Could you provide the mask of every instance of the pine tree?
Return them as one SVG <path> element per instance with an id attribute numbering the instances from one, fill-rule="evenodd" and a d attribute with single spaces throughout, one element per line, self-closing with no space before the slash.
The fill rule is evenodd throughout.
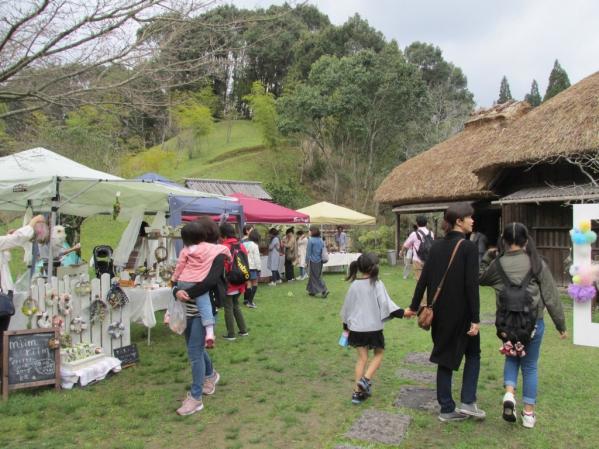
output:
<path id="1" fill-rule="evenodd" d="M 537 81 L 533 79 L 530 93 L 526 95 L 524 99 L 532 106 L 535 107 L 539 106 L 541 102 L 541 97 L 539 92 L 538 85 Z"/>
<path id="2" fill-rule="evenodd" d="M 548 86 L 544 97 L 542 101 L 546 101 L 571 86 L 567 73 L 560 65 L 558 60 L 556 59 L 552 70 L 550 74 Z"/>
<path id="3" fill-rule="evenodd" d="M 501 104 L 513 99 L 511 93 L 508 81 L 506 77 L 507 76 L 503 76 L 500 87 L 499 96 L 498 101 L 497 99 L 497 104 Z"/>

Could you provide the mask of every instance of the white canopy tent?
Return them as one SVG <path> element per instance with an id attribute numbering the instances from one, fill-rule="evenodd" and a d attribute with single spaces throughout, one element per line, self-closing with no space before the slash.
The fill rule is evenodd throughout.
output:
<path id="1" fill-rule="evenodd" d="M 126 180 L 113 175 L 92 169 L 44 148 L 35 148 L 0 158 L 0 210 L 23 212 L 29 204 L 35 212 L 50 212 L 52 208 L 52 199 L 57 198 L 56 206 L 62 213 L 85 217 L 100 213 L 111 214 L 118 191 L 121 210 L 120 218 L 126 219 L 131 217 L 134 210 L 143 209 L 146 213 L 169 212 L 169 195 L 181 195 L 200 198 L 212 197 L 223 198 L 222 196 L 191 190 L 176 186 L 139 180 Z"/>
<path id="2" fill-rule="evenodd" d="M 44 148 L 35 148 L 0 158 L 0 210 L 7 211 L 24 212 L 29 205 L 35 213 L 51 212 L 51 226 L 56 225 L 56 213 L 59 211 L 64 214 L 86 217 L 97 214 L 112 214 L 117 195 L 120 206 L 119 219 L 130 219 L 141 211 L 151 214 L 162 212 L 169 213 L 169 196 L 189 196 L 191 200 L 198 198 L 214 197 L 225 199 L 221 196 L 187 189 L 175 186 L 139 180 L 126 180 L 113 175 L 92 169 Z M 52 269 L 52 254 L 49 254 L 49 271 Z"/>

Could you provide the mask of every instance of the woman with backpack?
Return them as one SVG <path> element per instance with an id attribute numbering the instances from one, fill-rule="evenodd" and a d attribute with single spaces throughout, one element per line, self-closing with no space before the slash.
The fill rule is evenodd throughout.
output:
<path id="1" fill-rule="evenodd" d="M 220 226 L 220 232 L 222 240 L 221 244 L 227 247 L 230 251 L 233 260 L 225 262 L 225 270 L 228 276 L 227 289 L 224 303 L 225 315 L 225 322 L 227 330 L 227 334 L 223 337 L 225 340 L 232 341 L 236 340 L 235 329 L 235 322 L 239 330 L 238 335 L 244 337 L 250 335 L 247 331 L 246 325 L 239 303 L 239 297 L 246 291 L 246 280 L 249 280 L 249 265 L 247 265 L 247 251 L 244 245 L 237 239 L 235 229 L 231 224 L 225 223 Z M 247 271 L 247 279 L 243 280 L 238 284 L 232 282 L 229 273 L 234 270 L 233 264 L 238 264 L 237 252 L 245 255 L 245 268 Z"/>
<path id="2" fill-rule="evenodd" d="M 547 265 L 540 257 L 526 227 L 521 223 L 509 223 L 504 230 L 501 239 L 498 258 L 495 250 L 489 250 L 482 259 L 480 284 L 493 287 L 496 292 L 497 311 L 496 322 L 498 334 L 505 342 L 500 351 L 505 354 L 504 375 L 503 419 L 509 422 L 517 422 L 515 392 L 517 385 L 518 373 L 521 369 L 523 379 L 522 398 L 524 405 L 522 415 L 522 425 L 527 428 L 534 428 L 536 421 L 535 407 L 537 395 L 538 375 L 538 360 L 545 327 L 543 316 L 546 307 L 562 339 L 567 338 L 564 314 L 556 284 Z M 515 331 L 510 328 L 511 318 L 515 312 L 509 311 L 523 307 L 509 307 L 508 303 L 518 302 L 529 302 L 529 313 L 519 312 L 517 319 L 519 325 Z M 523 323 L 532 322 L 526 335 L 518 335 Z M 525 342 L 515 341 L 514 335 Z"/>
<path id="3" fill-rule="evenodd" d="M 475 244 L 465 239 L 465 235 L 471 232 L 474 221 L 472 217 L 474 212 L 469 203 L 459 203 L 449 207 L 445 213 L 443 226 L 446 238 L 437 240 L 433 244 L 416 287 L 410 308 L 414 312 L 419 311 L 422 298 L 426 289 L 428 305 L 432 304 L 434 314 L 431 330 L 433 345 L 430 361 L 437 364 L 437 399 L 441 407 L 441 412 L 438 417 L 441 422 L 461 421 L 471 417 L 483 419 L 486 413 L 476 405 L 476 396 L 480 365 L 479 311 L 480 307 L 478 277 L 478 251 Z M 463 358 L 465 358 L 461 394 L 461 405 L 457 408 L 452 396 L 452 372 L 458 370 Z"/>

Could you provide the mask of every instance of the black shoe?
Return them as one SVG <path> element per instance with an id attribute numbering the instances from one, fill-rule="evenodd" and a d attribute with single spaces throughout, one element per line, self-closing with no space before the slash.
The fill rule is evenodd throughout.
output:
<path id="1" fill-rule="evenodd" d="M 233 335 L 234 336 L 225 335 L 224 334 L 223 339 L 230 341 L 235 341 L 236 339 L 237 338 Z"/>
<path id="2" fill-rule="evenodd" d="M 249 334 L 246 330 L 246 332 L 238 332 L 238 335 L 241 337 L 245 337 L 249 336 Z"/>
<path id="3" fill-rule="evenodd" d="M 354 404 L 360 404 L 366 400 L 368 398 L 367 397 L 364 393 L 360 391 L 361 392 L 353 392 L 351 402 Z"/>
<path id="4" fill-rule="evenodd" d="M 328 290 L 322 293 L 322 298 L 326 298 L 329 294 L 329 291 Z"/>
<path id="5" fill-rule="evenodd" d="M 308 295 L 313 297 L 316 296 L 314 293 L 308 293 Z"/>
<path id="6" fill-rule="evenodd" d="M 371 396 L 371 385 L 372 385 L 370 381 L 364 377 L 362 377 L 357 383 L 358 388 L 367 396 Z"/>

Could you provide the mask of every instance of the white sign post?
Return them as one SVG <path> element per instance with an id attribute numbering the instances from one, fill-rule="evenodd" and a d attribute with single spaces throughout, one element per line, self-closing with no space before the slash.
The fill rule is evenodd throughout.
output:
<path id="1" fill-rule="evenodd" d="M 592 316 L 591 301 L 581 302 L 573 301 L 573 343 L 579 345 L 599 347 L 599 323 L 592 323 Z M 575 226 L 583 220 L 599 220 L 599 204 L 578 204 L 573 206 L 573 222 Z M 592 263 L 590 244 L 584 251 L 577 250 L 573 251 L 573 264 L 579 266 Z"/>

